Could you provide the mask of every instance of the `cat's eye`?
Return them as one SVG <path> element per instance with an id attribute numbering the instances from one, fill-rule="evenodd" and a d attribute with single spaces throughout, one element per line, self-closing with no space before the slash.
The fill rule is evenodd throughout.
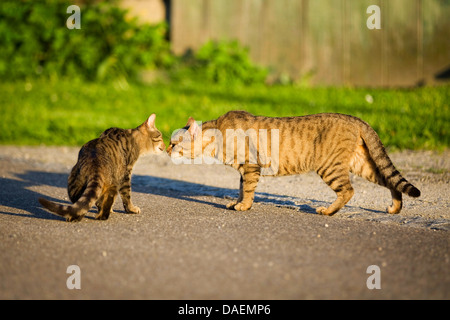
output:
<path id="1" fill-rule="evenodd" d="M 162 135 L 160 134 L 157 135 L 151 138 L 153 142 L 157 142 L 162 140 Z"/>

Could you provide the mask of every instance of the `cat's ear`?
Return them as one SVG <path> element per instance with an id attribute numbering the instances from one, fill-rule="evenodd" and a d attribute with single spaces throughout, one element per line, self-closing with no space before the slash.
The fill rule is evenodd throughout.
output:
<path id="1" fill-rule="evenodd" d="M 193 119 L 189 127 L 188 132 L 190 133 L 191 137 L 195 139 L 199 134 L 200 133 L 200 129 L 199 125 L 195 122 L 193 118 L 190 118 L 189 120 Z M 189 122 L 188 123 L 189 125 Z"/>
<path id="2" fill-rule="evenodd" d="M 155 128 L 155 120 L 156 116 L 157 115 L 153 114 L 147 119 L 146 124 L 149 128 Z"/>
<path id="3" fill-rule="evenodd" d="M 186 127 L 188 127 L 192 125 L 194 122 L 195 124 L 195 122 L 194 118 L 191 117 L 190 116 L 186 125 Z"/>

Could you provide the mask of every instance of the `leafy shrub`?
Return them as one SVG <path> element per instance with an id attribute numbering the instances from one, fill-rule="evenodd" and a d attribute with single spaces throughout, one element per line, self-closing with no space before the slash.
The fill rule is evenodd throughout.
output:
<path id="1" fill-rule="evenodd" d="M 174 59 L 169 50 L 169 44 L 165 37 L 167 30 L 166 24 L 153 25 L 144 24 L 138 25 L 135 19 L 126 18 L 126 10 L 117 7 L 114 1 L 106 2 L 85 1 L 84 5 L 80 5 L 81 13 L 81 29 L 69 30 L 66 26 L 66 21 L 70 15 L 66 13 L 67 7 L 72 4 L 69 0 L 36 0 L 32 1 L 2 0 L 0 4 L 0 70 L 0 79 L 16 79 L 47 75 L 78 77 L 90 80 L 123 77 L 132 78 L 140 68 L 162 68 L 170 66 Z"/>
<path id="2" fill-rule="evenodd" d="M 209 41 L 201 47 L 196 54 L 196 58 L 204 72 L 207 80 L 214 83 L 225 84 L 244 84 L 263 83 L 267 75 L 267 71 L 254 65 L 251 61 L 248 54 L 248 50 L 240 45 L 238 41 L 225 42 Z"/>
<path id="3" fill-rule="evenodd" d="M 171 76 L 173 80 L 177 81 L 186 82 L 212 83 L 224 85 L 247 85 L 264 83 L 268 73 L 266 69 L 257 66 L 252 63 L 248 54 L 248 49 L 245 48 L 236 41 L 227 42 L 227 41 L 210 41 L 201 46 L 198 51 L 194 53 L 190 51 L 182 57 L 172 70 Z"/>
<path id="4" fill-rule="evenodd" d="M 65 24 L 71 13 L 67 14 L 67 7 L 73 3 L 67 0 L 0 0 L 0 80 L 28 79 L 40 76 L 80 78 L 84 80 L 133 79 L 141 69 L 168 69 L 173 79 L 222 84 L 245 84 L 264 83 L 268 70 L 255 66 L 250 60 L 247 49 L 241 46 L 237 41 L 225 42 L 210 41 L 189 57 L 177 58 L 170 51 L 170 43 L 166 40 L 167 27 L 165 23 L 154 25 L 140 24 L 126 15 L 127 11 L 118 7 L 116 1 L 107 2 L 86 0 L 80 4 L 81 14 L 81 29 L 68 29 Z"/>

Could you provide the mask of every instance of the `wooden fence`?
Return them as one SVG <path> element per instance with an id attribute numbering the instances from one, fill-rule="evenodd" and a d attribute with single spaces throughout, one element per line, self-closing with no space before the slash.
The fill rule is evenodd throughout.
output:
<path id="1" fill-rule="evenodd" d="M 238 40 L 250 49 L 250 55 L 256 63 L 270 67 L 277 76 L 288 76 L 292 79 L 302 79 L 314 85 L 397 86 L 410 86 L 425 82 L 429 83 L 435 81 L 436 75 L 450 68 L 450 0 L 444 0 L 187 0 L 171 0 L 170 18 L 172 47 L 175 53 L 182 54 L 189 49 L 195 50 L 210 39 Z M 373 4 L 380 8 L 381 29 L 368 29 L 367 21 L 371 16 L 366 9 Z"/>

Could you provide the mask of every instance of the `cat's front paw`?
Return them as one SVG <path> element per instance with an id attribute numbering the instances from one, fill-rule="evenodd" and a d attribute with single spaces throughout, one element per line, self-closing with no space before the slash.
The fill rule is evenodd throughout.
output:
<path id="1" fill-rule="evenodd" d="M 251 207 L 251 205 L 246 204 L 242 202 L 237 203 L 234 207 L 234 210 L 239 211 L 246 211 L 250 209 Z"/>
<path id="2" fill-rule="evenodd" d="M 131 206 L 127 208 L 126 209 L 126 213 L 133 214 L 139 214 L 141 211 L 139 207 L 135 206 Z"/>

